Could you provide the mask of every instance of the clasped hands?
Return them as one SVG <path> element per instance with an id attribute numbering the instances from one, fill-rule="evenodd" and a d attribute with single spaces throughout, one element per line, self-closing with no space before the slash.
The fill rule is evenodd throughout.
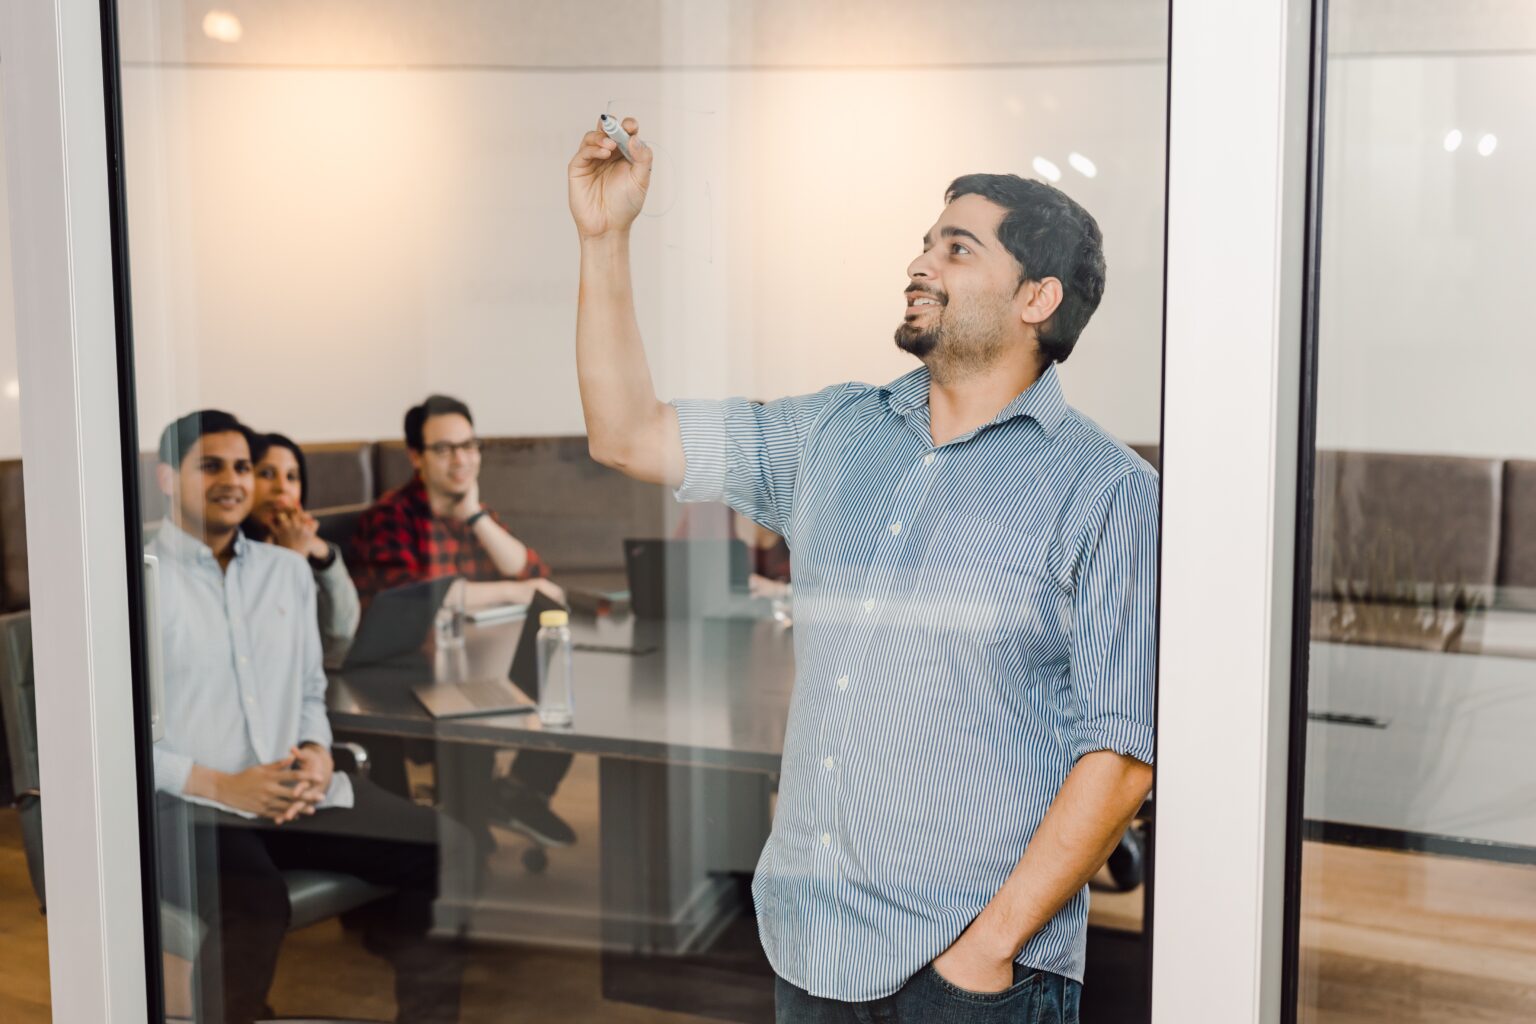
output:
<path id="1" fill-rule="evenodd" d="M 335 768 L 330 753 L 318 744 L 307 743 L 290 749 L 288 757 L 266 764 L 258 764 L 238 773 L 221 775 L 216 784 L 216 801 L 227 806 L 259 816 L 280 825 L 314 813 L 327 794 Z"/>

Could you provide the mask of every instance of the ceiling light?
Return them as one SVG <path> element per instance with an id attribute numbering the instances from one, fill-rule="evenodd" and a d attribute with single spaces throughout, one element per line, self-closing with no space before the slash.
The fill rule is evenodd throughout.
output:
<path id="1" fill-rule="evenodd" d="M 1097 169 L 1093 161 L 1081 154 L 1074 151 L 1068 155 L 1068 163 L 1075 170 L 1084 176 L 1090 178 L 1096 177 Z"/>
<path id="2" fill-rule="evenodd" d="M 1041 156 L 1036 156 L 1033 160 L 1032 165 L 1035 172 L 1041 177 L 1051 182 L 1058 182 L 1061 178 L 1061 170 L 1055 163 Z"/>
<path id="3" fill-rule="evenodd" d="M 4 393 L 7 398 L 15 399 L 19 398 L 20 391 L 19 380 L 15 379 L 11 379 L 6 382 L 4 386 Z"/>
<path id="4" fill-rule="evenodd" d="M 1453 152 L 1458 149 L 1463 139 L 1461 131 L 1453 128 L 1444 138 L 1444 147 L 1447 152 Z"/>
<path id="5" fill-rule="evenodd" d="M 1485 134 L 1480 139 L 1477 147 L 1479 155 L 1486 156 L 1491 155 L 1496 149 L 1498 142 L 1497 138 L 1492 134 Z"/>
<path id="6" fill-rule="evenodd" d="M 238 42 L 243 33 L 241 23 L 235 15 L 229 12 L 215 9 L 208 12 L 203 19 L 202 26 L 205 35 L 214 40 L 227 43 Z"/>

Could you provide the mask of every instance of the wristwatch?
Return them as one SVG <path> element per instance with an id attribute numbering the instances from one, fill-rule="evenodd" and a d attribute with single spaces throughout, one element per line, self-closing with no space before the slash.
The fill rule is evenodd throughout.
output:
<path id="1" fill-rule="evenodd" d="M 472 530 L 478 521 L 482 518 L 488 515 L 488 509 L 481 508 L 468 517 L 465 521 L 467 527 Z"/>
<path id="2" fill-rule="evenodd" d="M 337 549 L 335 545 L 328 544 L 326 557 L 322 559 L 318 559 L 313 556 L 309 556 L 308 560 L 312 568 L 317 571 L 323 571 L 330 568 L 335 562 L 337 557 Z"/>

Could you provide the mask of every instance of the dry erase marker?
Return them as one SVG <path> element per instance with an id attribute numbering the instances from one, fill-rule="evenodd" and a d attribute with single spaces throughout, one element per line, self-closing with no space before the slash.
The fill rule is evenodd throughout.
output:
<path id="1" fill-rule="evenodd" d="M 619 121 L 604 112 L 599 120 L 603 132 L 616 143 L 618 150 L 625 159 L 631 163 L 634 162 L 629 150 L 629 136 Z"/>

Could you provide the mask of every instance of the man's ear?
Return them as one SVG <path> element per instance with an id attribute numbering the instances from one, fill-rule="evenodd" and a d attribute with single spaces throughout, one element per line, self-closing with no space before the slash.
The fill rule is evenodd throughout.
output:
<path id="1" fill-rule="evenodd" d="M 406 451 L 413 469 L 413 470 L 419 474 L 421 470 L 423 461 L 423 453 L 417 451 L 411 448 L 407 447 Z"/>
<path id="2" fill-rule="evenodd" d="M 1051 318 L 1063 300 L 1063 291 L 1061 281 L 1054 277 L 1047 277 L 1038 281 L 1026 282 L 1024 289 L 1025 303 L 1021 312 L 1021 318 L 1023 322 L 1037 328 Z"/>
<path id="3" fill-rule="evenodd" d="M 156 471 L 157 484 L 161 492 L 168 498 L 174 498 L 177 483 L 178 471 L 164 462 L 157 464 Z"/>

